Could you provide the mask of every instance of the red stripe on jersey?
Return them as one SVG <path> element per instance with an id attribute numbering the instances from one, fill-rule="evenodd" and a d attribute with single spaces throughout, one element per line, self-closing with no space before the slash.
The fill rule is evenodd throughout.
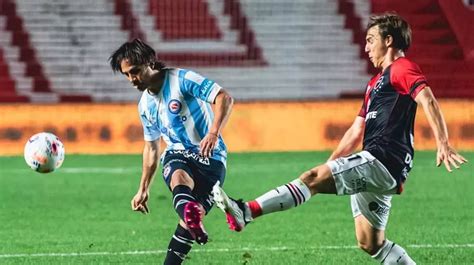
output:
<path id="1" fill-rule="evenodd" d="M 358 116 L 365 118 L 366 116 L 367 111 L 367 107 L 369 103 L 370 98 L 370 94 L 375 87 L 377 83 L 377 82 L 382 74 L 383 73 L 380 73 L 375 76 L 369 81 L 367 86 L 363 104 L 359 112 Z"/>

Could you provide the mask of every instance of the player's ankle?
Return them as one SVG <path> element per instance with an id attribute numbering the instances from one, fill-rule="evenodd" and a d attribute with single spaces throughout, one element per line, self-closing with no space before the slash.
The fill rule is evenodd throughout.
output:
<path id="1" fill-rule="evenodd" d="M 261 207 L 258 203 L 258 202 L 254 200 L 255 201 L 250 201 L 245 203 L 245 209 L 246 213 L 245 214 L 250 217 L 249 220 L 250 221 L 262 215 L 262 211 Z"/>

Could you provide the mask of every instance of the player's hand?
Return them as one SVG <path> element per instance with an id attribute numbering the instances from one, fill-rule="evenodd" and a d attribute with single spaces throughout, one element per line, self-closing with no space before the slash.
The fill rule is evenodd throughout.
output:
<path id="1" fill-rule="evenodd" d="M 147 203 L 149 195 L 148 192 L 138 191 L 131 201 L 131 207 L 133 211 L 138 211 L 144 214 L 148 214 L 149 213 L 149 209 Z"/>
<path id="2" fill-rule="evenodd" d="M 205 157 L 210 157 L 212 154 L 214 148 L 215 148 L 218 138 L 217 134 L 212 133 L 208 133 L 202 140 L 200 143 L 200 155 L 204 156 Z"/>
<path id="3" fill-rule="evenodd" d="M 457 153 L 457 151 L 453 148 L 447 144 L 445 144 L 438 148 L 437 155 L 437 159 L 436 164 L 439 168 L 442 162 L 450 173 L 452 171 L 451 166 L 456 167 L 454 168 L 459 168 L 460 165 L 467 162 L 468 161 L 464 157 Z"/>

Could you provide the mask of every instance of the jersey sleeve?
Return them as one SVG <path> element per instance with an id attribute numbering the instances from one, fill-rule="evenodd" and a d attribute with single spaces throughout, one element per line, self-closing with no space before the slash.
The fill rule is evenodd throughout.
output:
<path id="1" fill-rule="evenodd" d="M 393 86 L 398 92 L 404 95 L 409 94 L 414 100 L 417 95 L 427 84 L 427 80 L 421 71 L 418 65 L 408 60 L 409 59 L 402 58 L 400 62 L 393 63 L 390 74 L 390 79 Z"/>
<path id="2" fill-rule="evenodd" d="M 367 117 L 366 116 L 366 105 L 365 98 L 360 109 L 358 115 L 359 116 L 363 118 Z"/>
<path id="3" fill-rule="evenodd" d="M 139 106 L 139 115 L 143 130 L 144 136 L 144 140 L 149 142 L 154 141 L 160 138 L 161 135 L 159 126 L 158 126 L 157 122 L 154 122 L 150 121 L 150 117 L 149 113 L 148 113 Z"/>
<path id="4" fill-rule="evenodd" d="M 380 75 L 378 75 L 374 77 L 368 82 L 365 93 L 364 92 L 364 97 L 361 108 L 360 109 L 358 115 L 359 116 L 363 118 L 365 118 L 366 117 L 368 101 L 369 99 L 369 95 L 368 95 L 370 88 L 378 77 Z"/>
<path id="5" fill-rule="evenodd" d="M 218 93 L 222 88 L 221 86 L 212 80 L 206 78 L 192 71 L 187 71 L 184 76 L 183 85 L 181 88 L 183 93 L 186 93 L 192 96 L 200 99 L 209 103 L 213 103 Z"/>

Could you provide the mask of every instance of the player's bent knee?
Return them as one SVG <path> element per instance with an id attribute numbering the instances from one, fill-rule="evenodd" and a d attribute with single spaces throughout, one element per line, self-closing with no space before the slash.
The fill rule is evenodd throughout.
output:
<path id="1" fill-rule="evenodd" d="M 193 180 L 186 171 L 181 169 L 178 169 L 174 171 L 171 177 L 171 187 L 173 187 L 179 185 L 184 185 L 188 186 L 192 188 L 194 187 L 194 182 Z"/>
<path id="2" fill-rule="evenodd" d="M 311 169 L 303 173 L 299 178 L 306 184 L 313 194 L 317 191 L 317 186 L 318 180 L 317 182 L 318 174 L 318 167 Z"/>

